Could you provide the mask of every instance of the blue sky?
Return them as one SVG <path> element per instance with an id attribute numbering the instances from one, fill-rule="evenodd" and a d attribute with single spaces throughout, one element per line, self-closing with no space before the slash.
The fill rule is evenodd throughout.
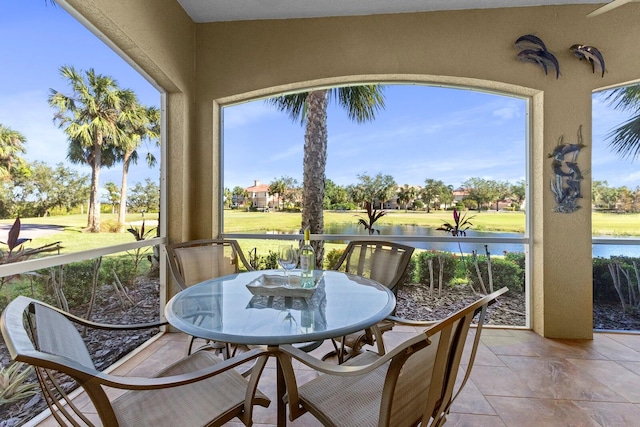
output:
<path id="1" fill-rule="evenodd" d="M 515 183 L 525 177 L 525 147 L 526 103 L 520 99 L 466 90 L 414 85 L 390 85 L 385 88 L 386 108 L 379 112 L 375 121 L 367 124 L 356 124 L 349 121 L 343 111 L 331 103 L 328 112 L 328 156 L 326 176 L 341 185 L 356 183 L 358 174 L 390 174 L 400 184 L 422 185 L 428 177 L 456 186 L 472 176 Z M 60 7 L 53 7 L 44 0 L 1 0 L 0 5 L 0 53 L 4 59 L 0 72 L 0 122 L 25 135 L 27 139 L 27 159 L 44 161 L 52 165 L 65 161 L 67 142 L 64 134 L 52 121 L 54 111 L 46 104 L 50 87 L 69 94 L 69 88 L 58 72 L 61 65 L 71 65 L 83 71 L 93 67 L 98 73 L 114 77 L 121 87 L 133 89 L 143 104 L 159 106 L 160 98 L 158 91 L 123 60 Z M 290 176 L 302 183 L 302 164 L 304 127 L 292 122 L 287 115 L 260 101 L 225 108 L 224 119 L 225 187 L 248 186 L 256 180 L 266 183 L 282 176 Z M 612 128 L 626 119 L 627 115 L 609 107 L 600 95 L 595 95 L 593 107 L 593 165 L 585 177 L 608 181 L 610 185 L 634 188 L 640 184 L 639 163 L 619 159 L 607 149 L 605 136 Z M 148 177 L 158 179 L 158 169 L 149 169 L 143 161 L 130 171 L 130 187 Z M 101 172 L 101 184 L 111 181 L 120 184 L 121 164 Z M 158 155 L 157 147 L 142 147 L 142 153 L 150 150 Z M 74 166 L 83 173 L 89 173 L 88 167 Z M 575 138 L 565 134 L 566 140 Z"/>

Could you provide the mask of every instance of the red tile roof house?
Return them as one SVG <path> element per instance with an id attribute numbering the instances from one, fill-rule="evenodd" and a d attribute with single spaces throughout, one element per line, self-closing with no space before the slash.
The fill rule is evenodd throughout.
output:
<path id="1" fill-rule="evenodd" d="M 251 206 L 260 210 L 267 208 L 275 208 L 275 199 L 273 195 L 269 194 L 269 184 L 261 184 L 259 180 L 254 180 L 254 185 L 246 188 L 245 190 L 249 193 L 248 199 L 251 201 Z"/>

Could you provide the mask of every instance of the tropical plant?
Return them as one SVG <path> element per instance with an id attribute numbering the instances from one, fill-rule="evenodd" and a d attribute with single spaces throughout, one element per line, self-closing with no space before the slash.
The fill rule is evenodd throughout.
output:
<path id="1" fill-rule="evenodd" d="M 387 212 L 383 210 L 378 210 L 372 207 L 372 203 L 366 200 L 365 205 L 365 210 L 367 214 L 367 219 L 360 217 L 357 224 L 364 226 L 365 230 L 367 230 L 369 235 L 373 235 L 375 233 L 380 234 L 380 230 L 373 227 L 374 223 L 383 216 L 386 215 Z"/>
<path id="2" fill-rule="evenodd" d="M 454 237 L 462 236 L 466 236 L 466 232 L 472 225 L 469 219 L 473 219 L 476 215 L 469 217 L 471 218 L 466 218 L 467 213 L 460 214 L 457 209 L 453 208 L 453 223 L 445 222 L 436 230 L 445 231 L 449 233 Z"/>
<path id="3" fill-rule="evenodd" d="M 413 201 L 416 197 L 417 193 L 416 189 L 408 184 L 406 184 L 398 191 L 398 203 L 404 206 L 405 211 L 407 210 L 407 206 L 409 202 Z"/>
<path id="4" fill-rule="evenodd" d="M 460 214 L 456 208 L 453 209 L 453 223 L 445 222 L 439 227 L 435 230 L 445 231 L 451 234 L 453 237 L 466 236 L 466 232 L 473 224 L 469 221 L 475 217 L 475 215 L 468 218 L 466 217 L 467 213 Z M 465 270 L 465 275 L 467 272 L 467 265 L 461 245 L 461 241 L 457 241 L 463 263 Z"/>
<path id="5" fill-rule="evenodd" d="M 8 233 L 7 242 L 0 242 L 4 244 L 8 247 L 8 251 L 4 251 L 0 250 L 0 265 L 5 264 L 18 262 L 26 260 L 38 254 L 46 252 L 56 251 L 60 249 L 60 242 L 54 242 L 35 248 L 24 248 L 24 244 L 32 239 L 26 238 L 20 238 L 21 224 L 19 216 L 14 222 Z M 0 291 L 4 285 L 12 280 L 17 275 L 12 275 L 0 277 Z"/>
<path id="6" fill-rule="evenodd" d="M 7 242 L 0 242 L 8 246 L 8 251 L 7 252 L 0 250 L 0 264 L 7 264 L 25 260 L 40 253 L 58 250 L 60 242 L 55 242 L 36 248 L 24 248 L 23 245 L 32 239 L 19 237 L 21 226 L 20 218 L 17 217 L 9 231 Z"/>
<path id="7" fill-rule="evenodd" d="M 140 228 L 135 227 L 131 225 L 127 230 L 130 233 L 134 236 L 136 241 L 140 241 L 155 237 L 157 236 L 157 227 L 153 227 L 145 230 L 145 219 L 143 218 Z M 149 247 L 142 248 L 137 248 L 133 251 L 133 255 L 134 267 L 135 276 L 137 276 L 139 268 L 140 263 L 144 256 L 149 251 Z"/>
<path id="8" fill-rule="evenodd" d="M 160 113 L 158 109 L 154 107 L 145 107 L 137 104 L 131 107 L 131 113 L 124 115 L 124 120 L 119 123 L 122 132 L 122 136 L 119 144 L 117 144 L 118 156 L 123 163 L 122 172 L 122 177 L 120 191 L 120 208 L 118 212 L 118 232 L 123 232 L 126 213 L 127 187 L 127 180 L 129 169 L 131 163 L 137 164 L 139 155 L 138 150 L 144 140 L 154 140 L 159 145 L 160 125 Z M 153 167 L 158 161 L 151 152 L 147 152 L 146 160 L 149 167 Z"/>
<path id="9" fill-rule="evenodd" d="M 347 110 L 348 117 L 352 120 L 361 123 L 373 120 L 377 111 L 384 107 L 384 99 L 381 85 L 361 85 L 327 89 L 322 89 L 280 96 L 266 101 L 281 111 L 287 112 L 292 119 L 306 125 L 305 134 L 303 170 L 303 201 L 301 230 L 308 228 L 312 234 L 322 234 L 324 230 L 323 206 L 325 187 L 325 173 L 327 153 L 327 106 L 330 98 L 335 98 L 340 106 Z M 312 243 L 316 254 L 316 267 L 321 268 L 324 255 L 324 241 L 315 239 Z"/>
<path id="10" fill-rule="evenodd" d="M 239 206 L 245 203 L 246 203 L 247 200 L 249 196 L 249 192 L 244 188 L 240 186 L 235 186 L 232 191 L 232 199 L 233 203 Z"/>
<path id="11" fill-rule="evenodd" d="M 284 209 L 284 203 L 283 203 L 294 189 L 297 184 L 297 180 L 288 176 L 283 176 L 280 178 L 275 179 L 270 183 L 268 192 L 273 195 L 277 195 L 278 199 L 278 209 Z"/>
<path id="12" fill-rule="evenodd" d="M 10 180 L 12 176 L 12 171 L 25 165 L 25 161 L 20 156 L 20 154 L 26 154 L 26 149 L 24 146 L 26 139 L 21 133 L 1 124 L 0 125 L 0 179 Z"/>
<path id="13" fill-rule="evenodd" d="M 137 101 L 133 91 L 120 89 L 116 81 L 110 77 L 97 74 L 93 68 L 83 74 L 71 66 L 63 66 L 60 70 L 61 74 L 69 83 L 73 92 L 70 96 L 50 88 L 49 105 L 57 110 L 53 118 L 67 135 L 70 143 L 67 156 L 73 163 L 87 163 L 91 168 L 91 187 L 87 227 L 90 232 L 100 232 L 100 219 L 99 178 L 101 167 L 111 167 L 117 159 L 116 148 L 124 138 L 123 128 L 120 124 L 132 121 L 130 116 L 134 114 Z"/>
<path id="14" fill-rule="evenodd" d="M 640 154 L 640 84 L 639 84 L 619 88 L 612 91 L 607 98 L 614 108 L 624 111 L 629 111 L 633 114 L 631 118 L 611 131 L 607 137 L 611 149 L 622 158 L 630 158 L 633 160 L 637 159 Z"/>
<path id="15" fill-rule="evenodd" d="M 32 373 L 33 369 L 22 362 L 14 362 L 7 366 L 0 368 L 0 407 L 6 404 L 13 403 L 33 395 L 37 393 L 39 385 L 35 382 L 29 382 L 29 377 Z"/>

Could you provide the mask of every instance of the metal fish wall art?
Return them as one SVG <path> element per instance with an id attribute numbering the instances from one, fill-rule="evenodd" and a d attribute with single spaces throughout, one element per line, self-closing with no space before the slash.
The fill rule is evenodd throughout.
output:
<path id="1" fill-rule="evenodd" d="M 533 34 L 528 34 L 520 37 L 515 41 L 514 46 L 522 51 L 518 53 L 517 58 L 522 61 L 536 64 L 542 67 L 546 76 L 551 71 L 555 70 L 556 78 L 558 80 L 560 73 L 560 67 L 557 59 L 546 47 L 546 46 L 542 40 Z"/>
<path id="2" fill-rule="evenodd" d="M 605 71 L 605 63 L 604 59 L 602 55 L 596 47 L 578 44 L 575 44 L 568 49 L 573 53 L 575 57 L 579 58 L 581 60 L 585 60 L 591 65 L 593 73 L 599 73 L 603 78 Z"/>

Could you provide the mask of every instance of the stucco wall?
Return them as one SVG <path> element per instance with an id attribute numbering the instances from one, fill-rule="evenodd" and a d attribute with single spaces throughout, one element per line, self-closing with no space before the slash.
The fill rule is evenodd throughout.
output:
<path id="1" fill-rule="evenodd" d="M 141 0 L 68 0 L 73 5 L 171 93 L 174 89 L 182 93 L 180 123 L 169 117 L 169 133 L 170 239 L 177 240 L 218 234 L 217 210 L 220 199 L 218 105 L 314 85 L 369 81 L 380 82 L 406 81 L 474 86 L 524 96 L 530 100 L 530 123 L 529 196 L 532 228 L 532 305 L 535 330 L 548 337 L 585 338 L 592 337 L 592 308 L 590 176 L 585 180 L 583 209 L 570 214 L 553 213 L 554 199 L 548 185 L 553 177 L 549 155 L 562 135 L 570 142 L 581 125 L 586 147 L 579 156 L 581 170 L 591 170 L 591 91 L 640 78 L 640 55 L 636 55 L 635 42 L 640 39 L 640 4 L 632 3 L 597 18 L 585 18 L 594 5 L 521 8 L 332 18 L 194 24 L 185 19 L 172 0 L 153 2 Z M 545 76 L 540 67 L 518 61 L 513 43 L 518 36 L 531 32 L 542 38 L 560 62 L 561 77 Z M 604 54 L 609 72 L 602 79 L 568 51 L 574 43 L 594 45 Z M 179 191 L 188 192 L 180 212 L 174 204 Z"/>

